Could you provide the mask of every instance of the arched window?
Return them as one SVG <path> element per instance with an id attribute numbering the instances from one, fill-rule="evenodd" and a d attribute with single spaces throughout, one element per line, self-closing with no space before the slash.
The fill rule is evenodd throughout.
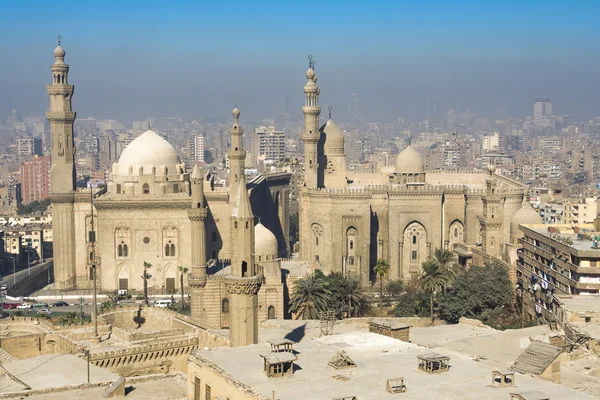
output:
<path id="1" fill-rule="evenodd" d="M 318 246 L 319 244 L 319 239 L 317 236 L 315 239 L 315 245 Z"/>
<path id="2" fill-rule="evenodd" d="M 353 249 L 353 243 L 352 239 L 349 243 L 350 250 L 351 249 Z"/>
<path id="3" fill-rule="evenodd" d="M 165 256 L 168 257 L 170 256 L 170 246 L 169 244 L 165 244 Z"/>
<path id="4" fill-rule="evenodd" d="M 224 298 L 222 301 L 222 313 L 229 313 L 229 302 L 227 298 Z"/>
<path id="5" fill-rule="evenodd" d="M 249 224 L 246 220 L 245 227 L 247 230 L 249 228 Z"/>
<path id="6" fill-rule="evenodd" d="M 246 277 L 247 275 L 247 273 L 248 265 L 246 261 L 242 261 L 242 277 Z"/>
<path id="7" fill-rule="evenodd" d="M 146 182 L 143 186 L 142 191 L 143 189 L 143 194 L 149 194 L 149 186 Z"/>
<path id="8" fill-rule="evenodd" d="M 237 222 L 234 222 L 234 228 L 237 228 Z"/>
<path id="9" fill-rule="evenodd" d="M 417 237 L 415 234 L 412 239 L 412 243 L 415 244 L 417 244 Z"/>
<path id="10" fill-rule="evenodd" d="M 123 257 L 128 257 L 128 246 L 129 245 L 125 244 L 123 246 Z"/>
<path id="11" fill-rule="evenodd" d="M 120 244 L 118 246 L 118 257 L 123 257 L 123 246 L 124 245 Z"/>
<path id="12" fill-rule="evenodd" d="M 454 229 L 454 237 L 457 238 L 458 236 L 458 229 L 456 226 Z"/>
<path id="13" fill-rule="evenodd" d="M 173 258 L 175 255 L 175 244 L 171 243 L 170 246 L 170 254 Z"/>
<path id="14" fill-rule="evenodd" d="M 275 307 L 272 305 L 271 304 L 268 308 L 268 319 L 275 319 Z"/>
<path id="15" fill-rule="evenodd" d="M 258 257 L 258 261 L 261 261 L 261 257 L 260 254 Z"/>

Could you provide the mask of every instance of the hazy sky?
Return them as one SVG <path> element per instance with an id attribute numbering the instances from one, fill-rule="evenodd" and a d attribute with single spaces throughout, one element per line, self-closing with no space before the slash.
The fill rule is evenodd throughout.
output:
<path id="1" fill-rule="evenodd" d="M 354 93 L 360 93 L 360 109 L 373 120 L 416 119 L 425 116 L 425 98 L 438 98 L 439 114 L 452 107 L 498 117 L 503 113 L 519 116 L 530 115 L 536 95 L 550 96 L 555 114 L 569 114 L 582 119 L 600 115 L 600 1 L 485 1 L 449 0 L 439 1 L 258 1 L 104 0 L 18 1 L 0 0 L 0 55 L 0 119 L 4 119 L 14 107 L 22 115 L 42 115 L 48 104 L 44 85 L 50 82 L 50 71 L 57 34 L 62 35 L 67 63 L 71 65 L 70 80 L 76 87 L 73 107 L 80 117 L 114 118 L 126 122 L 154 115 L 179 116 L 189 119 L 205 116 L 228 115 L 236 103 L 242 109 L 242 119 L 273 115 L 284 111 L 284 100 L 288 96 L 291 115 L 300 119 L 308 53 L 314 56 L 321 89 L 321 105 L 333 105 L 333 114 L 343 121 L 347 114 L 347 99 Z"/>

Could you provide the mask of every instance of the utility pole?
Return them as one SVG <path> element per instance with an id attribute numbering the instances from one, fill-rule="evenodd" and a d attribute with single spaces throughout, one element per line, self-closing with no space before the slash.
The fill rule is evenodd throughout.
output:
<path id="1" fill-rule="evenodd" d="M 85 349 L 85 353 L 87 360 L 87 380 L 88 386 L 90 383 L 90 352 L 88 348 L 86 351 Z"/>
<path id="2" fill-rule="evenodd" d="M 95 255 L 95 241 L 94 218 L 93 195 L 93 188 L 90 184 L 90 198 L 91 220 L 91 225 L 90 240 L 92 249 L 91 250 L 92 252 L 91 257 L 92 263 L 91 267 L 93 279 L 93 311 L 94 333 L 92 340 L 94 341 L 101 342 L 98 334 L 97 319 L 98 310 L 97 309 L 97 282 L 96 278 L 97 272 L 97 267 Z M 89 369 L 89 354 L 88 356 L 88 371 Z M 88 381 L 89 383 L 89 376 Z"/>
<path id="3" fill-rule="evenodd" d="M 80 306 L 80 319 L 82 325 L 83 323 L 83 297 L 81 297 L 79 298 Z"/>

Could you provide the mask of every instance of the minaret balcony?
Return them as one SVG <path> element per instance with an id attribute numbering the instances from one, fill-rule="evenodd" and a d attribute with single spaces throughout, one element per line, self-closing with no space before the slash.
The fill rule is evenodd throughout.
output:
<path id="1" fill-rule="evenodd" d="M 254 276 L 248 277 L 240 277 L 232 275 L 225 275 L 225 281 L 227 288 L 229 294 L 235 294 L 256 295 L 262 286 L 263 278 L 263 274 L 259 274 Z"/>
<path id="2" fill-rule="evenodd" d="M 207 276 L 206 275 L 202 276 L 192 275 L 194 274 L 188 274 L 187 279 L 188 277 L 188 285 L 193 288 L 203 288 L 206 284 L 207 280 Z"/>
<path id="3" fill-rule="evenodd" d="M 50 84 L 46 85 L 48 95 L 67 95 L 71 96 L 72 95 L 74 91 L 74 86 L 72 85 L 60 84 Z"/>

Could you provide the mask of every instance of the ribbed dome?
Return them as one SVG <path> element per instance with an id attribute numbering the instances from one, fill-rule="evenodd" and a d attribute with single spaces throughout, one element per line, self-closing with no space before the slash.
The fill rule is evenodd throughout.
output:
<path id="1" fill-rule="evenodd" d="M 152 174 L 152 168 L 155 167 L 158 175 L 162 166 L 167 167 L 167 174 L 176 174 L 178 170 L 178 166 L 181 162 L 174 147 L 168 142 L 152 130 L 147 130 L 128 145 L 121 154 L 118 164 L 118 175 L 127 177 L 130 165 L 133 167 L 132 175 L 138 175 L 138 166 L 143 167 L 143 175 Z"/>
<path id="2" fill-rule="evenodd" d="M 542 224 L 543 220 L 537 211 L 527 202 L 518 210 L 514 213 L 511 219 L 510 226 L 510 233 L 511 239 L 515 239 L 521 236 L 521 232 L 519 230 L 519 224 Z"/>
<path id="3" fill-rule="evenodd" d="M 259 222 L 255 227 L 255 256 L 262 256 L 262 260 L 267 260 L 266 256 L 269 256 L 269 261 L 272 257 L 277 259 L 278 251 L 278 244 L 277 239 L 274 234 L 261 223 Z"/>
<path id="4" fill-rule="evenodd" d="M 344 144 L 345 138 L 343 132 L 330 118 L 324 126 L 323 126 L 322 130 L 325 135 L 325 139 L 324 148 L 327 149 L 344 150 Z"/>
<path id="5" fill-rule="evenodd" d="M 402 151 L 397 157 L 395 163 L 395 173 L 423 173 L 425 169 L 424 168 L 424 163 L 423 158 L 419 152 L 410 145 Z"/>

